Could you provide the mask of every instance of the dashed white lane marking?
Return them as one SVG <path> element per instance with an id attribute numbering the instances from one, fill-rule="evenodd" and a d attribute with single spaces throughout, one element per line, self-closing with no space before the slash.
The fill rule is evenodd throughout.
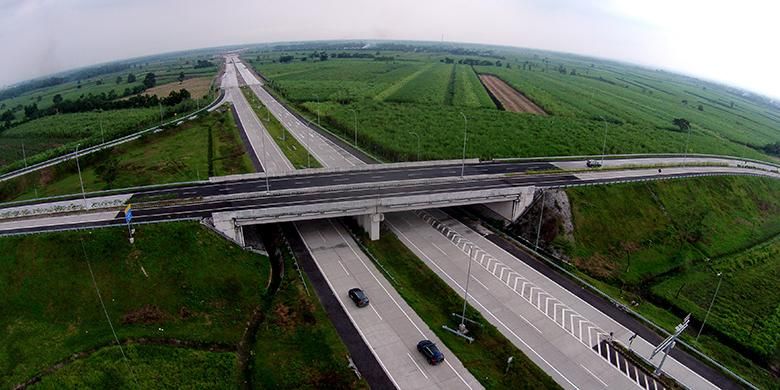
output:
<path id="1" fill-rule="evenodd" d="M 472 279 L 476 282 L 486 290 L 489 290 L 489 288 L 480 281 L 474 276 L 472 274 L 471 279 Z"/>
<path id="2" fill-rule="evenodd" d="M 351 275 L 349 273 L 341 261 L 342 260 L 337 260 L 339 264 L 347 276 Z"/>
<path id="3" fill-rule="evenodd" d="M 430 243 L 440 252 L 444 255 L 447 256 L 447 253 L 443 250 L 439 246 L 432 242 Z"/>
<path id="4" fill-rule="evenodd" d="M 429 378 L 417 363 L 411 356 L 408 352 L 407 355 L 412 362 L 417 368 L 422 375 L 427 379 L 429 379 Z"/>
<path id="5" fill-rule="evenodd" d="M 605 388 L 609 386 L 586 367 L 584 365 L 580 364 L 580 366 L 594 378 L 600 382 Z"/>
<path id="6" fill-rule="evenodd" d="M 369 305 L 371 308 L 375 313 L 381 322 L 382 321 L 383 321 L 382 317 L 381 316 L 378 312 L 373 306 L 374 305 Z"/>

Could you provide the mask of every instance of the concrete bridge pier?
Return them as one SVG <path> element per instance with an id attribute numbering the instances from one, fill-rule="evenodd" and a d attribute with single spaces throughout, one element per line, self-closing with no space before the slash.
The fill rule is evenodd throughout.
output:
<path id="1" fill-rule="evenodd" d="M 212 216 L 214 228 L 219 232 L 223 234 L 228 238 L 243 247 L 246 245 L 242 226 L 237 224 L 235 218 L 225 218 L 222 213 L 213 213 Z"/>
<path id="2" fill-rule="evenodd" d="M 380 224 L 384 219 L 384 214 L 380 213 L 375 213 L 373 214 L 361 215 L 355 216 L 357 222 L 364 230 L 369 236 L 372 241 L 378 240 L 380 237 Z"/>
<path id="3" fill-rule="evenodd" d="M 535 186 L 530 186 L 524 188 L 517 198 L 513 200 L 490 203 L 486 203 L 483 205 L 498 214 L 510 222 L 514 222 L 523 214 L 533 201 L 536 188 Z"/>

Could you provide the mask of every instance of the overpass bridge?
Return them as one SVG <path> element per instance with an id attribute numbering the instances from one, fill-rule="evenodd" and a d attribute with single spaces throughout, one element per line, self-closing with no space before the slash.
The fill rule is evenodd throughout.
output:
<path id="1" fill-rule="evenodd" d="M 584 166 L 581 160 L 538 161 L 449 161 L 372 165 L 343 169 L 311 169 L 272 174 L 265 173 L 216 177 L 206 181 L 75 195 L 0 205 L 0 235 L 9 235 L 122 225 L 125 221 L 123 211 L 127 204 L 133 205 L 135 223 L 149 223 L 182 220 L 210 219 L 216 228 L 239 243 L 243 243 L 243 228 L 248 225 L 341 217 L 354 217 L 373 239 L 378 239 L 380 223 L 384 213 L 476 204 L 483 204 L 508 220 L 515 220 L 531 203 L 537 190 L 563 187 L 716 175 L 756 175 L 780 178 L 779 172 L 742 166 L 734 162 L 730 164 L 658 168 L 564 169 L 560 167 Z M 626 166 L 637 166 L 636 159 L 625 160 Z"/>

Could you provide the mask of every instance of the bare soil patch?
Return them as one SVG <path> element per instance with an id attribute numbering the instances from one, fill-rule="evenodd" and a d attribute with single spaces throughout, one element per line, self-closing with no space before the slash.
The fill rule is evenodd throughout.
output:
<path id="1" fill-rule="evenodd" d="M 190 93 L 193 98 L 200 98 L 206 96 L 211 85 L 212 77 L 198 77 L 194 78 L 186 79 L 182 82 L 174 82 L 160 85 L 146 90 L 141 94 L 155 95 L 161 98 L 166 97 L 173 91 L 177 91 L 181 89 L 185 89 L 190 92 Z"/>
<path id="2" fill-rule="evenodd" d="M 479 77 L 483 84 L 488 90 L 501 104 L 505 110 L 512 112 L 523 112 L 532 113 L 540 115 L 547 115 L 547 113 L 519 91 L 515 89 L 496 76 L 485 74 L 480 74 Z"/>

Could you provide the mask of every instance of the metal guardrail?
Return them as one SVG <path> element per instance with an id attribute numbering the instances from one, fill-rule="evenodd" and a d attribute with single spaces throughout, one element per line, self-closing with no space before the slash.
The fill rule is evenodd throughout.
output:
<path id="1" fill-rule="evenodd" d="M 99 144 L 91 146 L 77 152 L 72 152 L 13 171 L 0 175 L 0 182 L 11 179 L 76 158 L 109 148 L 131 141 L 135 140 L 148 133 L 176 123 L 208 110 L 219 103 L 224 96 L 224 91 L 221 91 L 213 101 L 208 105 L 195 111 L 161 124 Z"/>
<path id="2" fill-rule="evenodd" d="M 665 157 L 680 158 L 711 158 L 750 162 L 758 164 L 768 165 L 780 168 L 780 163 L 733 156 L 710 154 L 698 154 L 690 153 L 686 155 L 681 153 L 638 153 L 636 154 L 613 154 L 604 156 L 606 160 L 622 159 L 629 158 L 661 158 Z M 521 162 L 526 161 L 530 162 L 539 161 L 557 161 L 578 160 L 599 159 L 603 156 L 600 154 L 596 155 L 577 155 L 565 156 L 533 157 L 501 158 L 492 159 L 488 161 L 511 162 Z"/>

